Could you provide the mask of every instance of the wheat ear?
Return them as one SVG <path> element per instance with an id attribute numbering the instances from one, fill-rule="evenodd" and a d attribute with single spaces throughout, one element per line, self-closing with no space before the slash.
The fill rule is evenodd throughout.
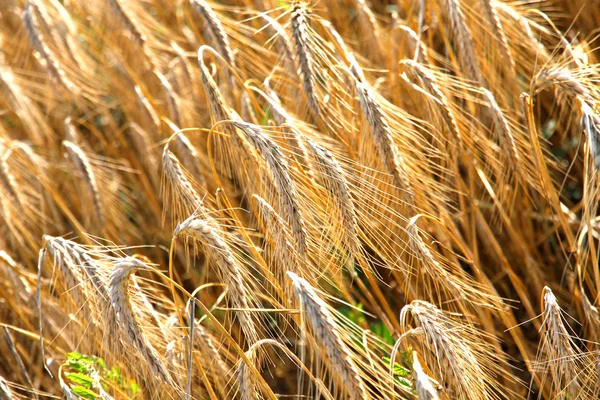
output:
<path id="1" fill-rule="evenodd" d="M 510 126 L 492 93 L 486 89 L 482 89 L 487 99 L 492 112 L 491 114 L 495 125 L 495 129 L 499 131 L 500 139 L 508 153 L 511 161 L 510 165 L 514 168 L 516 173 L 525 179 L 525 174 L 517 143 Z"/>
<path id="2" fill-rule="evenodd" d="M 315 90 L 314 74 L 314 63 L 310 49 L 308 29 L 307 11 L 304 5 L 298 1 L 294 1 L 291 8 L 291 23 L 292 35 L 296 50 L 297 57 L 299 64 L 299 70 L 303 81 L 304 91 L 308 98 L 309 105 L 315 114 L 319 115 L 319 107 L 317 97 Z"/>
<path id="3" fill-rule="evenodd" d="M 160 119 L 156 111 L 150 102 L 144 94 L 141 88 L 137 85 L 135 85 L 134 90 L 140 107 L 143 113 L 147 120 L 151 123 L 154 130 L 157 131 L 159 130 L 161 124 Z"/>
<path id="4" fill-rule="evenodd" d="M 367 388 L 358 367 L 353 358 L 352 353 L 342 338 L 333 317 L 328 309 L 326 304 L 318 295 L 312 286 L 304 279 L 292 272 L 287 272 L 288 276 L 292 281 L 294 289 L 301 303 L 302 308 L 311 324 L 314 333 L 315 339 L 326 355 L 332 372 L 347 391 L 348 398 L 353 400 L 358 399 L 366 400 L 370 398 Z"/>
<path id="5" fill-rule="evenodd" d="M 455 301 L 464 301 L 478 306 L 499 309 L 501 305 L 500 299 L 496 298 L 493 294 L 487 293 L 479 287 L 477 283 L 459 267 L 451 267 L 438 260 L 426 244 L 421 235 L 417 222 L 421 215 L 418 215 L 411 218 L 407 227 L 410 247 L 414 254 L 416 259 L 420 261 L 423 269 L 419 272 L 429 277 L 435 284 L 438 293 L 441 291 L 451 294 Z"/>
<path id="6" fill-rule="evenodd" d="M 433 384 L 433 379 L 424 371 L 419 359 L 417 352 L 413 351 L 412 354 L 412 368 L 416 383 L 416 389 L 419 400 L 440 400 L 438 392 Z"/>
<path id="7" fill-rule="evenodd" d="M 300 257 L 304 259 L 307 255 L 307 235 L 302 212 L 299 204 L 297 190 L 295 185 L 290 175 L 289 167 L 286 158 L 281 152 L 279 148 L 262 130 L 259 126 L 240 121 L 234 121 L 230 123 L 246 134 L 248 141 L 254 145 L 265 161 L 271 173 L 280 196 L 280 200 L 284 213 L 284 217 L 288 223 L 292 232 Z"/>
<path id="8" fill-rule="evenodd" d="M 355 87 L 360 101 L 361 108 L 366 118 L 378 152 L 383 162 L 389 173 L 391 173 L 395 184 L 405 195 L 410 203 L 414 205 L 415 195 L 408 176 L 408 168 L 402 155 L 393 139 L 392 132 L 386 116 L 384 112 L 369 86 L 366 82 L 362 71 L 354 59 L 349 60 L 351 64 L 350 69 L 354 78 Z"/>
<path id="9" fill-rule="evenodd" d="M 500 43 L 503 57 L 513 75 L 515 74 L 516 66 L 506 35 L 494 4 L 491 0 L 480 0 L 479 2 L 489 22 L 492 29 L 492 34 Z"/>
<path id="10" fill-rule="evenodd" d="M 110 8 L 117 16 L 126 29 L 131 35 L 136 43 L 141 47 L 145 55 L 148 56 L 146 48 L 147 36 L 137 27 L 141 24 L 137 20 L 132 12 L 126 8 L 126 6 L 119 0 L 108 0 L 108 4 Z"/>
<path id="11" fill-rule="evenodd" d="M 441 106 L 440 111 L 446 123 L 450 127 L 448 128 L 455 136 L 462 148 L 464 141 L 456 119 L 453 112 L 450 107 L 448 99 L 439 86 L 435 77 L 425 66 L 411 60 L 402 60 L 401 64 L 409 68 L 412 73 L 421 81 L 425 88 Z"/>
<path id="12" fill-rule="evenodd" d="M 582 359 L 563 320 L 562 311 L 557 301 L 555 296 L 550 288 L 545 287 L 542 294 L 543 314 L 543 325 L 542 348 L 545 354 L 546 362 L 550 371 L 552 384 L 557 396 L 565 396 L 568 398 L 578 398 L 581 388 L 581 379 L 587 378 L 579 375 L 580 367 L 578 364 Z"/>
<path id="13" fill-rule="evenodd" d="M 209 105 L 211 112 L 211 119 L 213 124 L 220 121 L 231 120 L 241 120 L 240 116 L 226 103 L 221 92 L 205 64 L 203 58 L 203 50 L 210 49 L 203 45 L 198 51 L 198 59 L 200 67 L 202 84 L 207 96 Z M 241 135 L 234 129 L 229 124 L 223 125 L 224 130 L 232 139 L 240 153 L 244 162 L 248 162 L 254 165 L 260 164 L 257 156 L 243 135 Z"/>
<path id="14" fill-rule="evenodd" d="M 34 10 L 32 10 L 32 4 L 28 2 L 25 6 L 23 17 L 24 23 L 28 36 L 33 47 L 38 53 L 44 61 L 51 76 L 53 78 L 69 92 L 75 94 L 81 93 L 78 87 L 67 75 L 67 74 L 58 61 L 59 59 L 48 45 L 40 32 L 39 23 Z"/>
<path id="15" fill-rule="evenodd" d="M 179 100 L 171 84 L 163 74 L 156 70 L 153 71 L 155 75 L 159 80 L 161 84 L 162 88 L 167 100 L 167 105 L 170 117 L 174 124 L 178 126 L 182 126 L 182 119 L 181 114 L 179 110 Z"/>
<path id="16" fill-rule="evenodd" d="M 485 81 L 481 72 L 475 51 L 473 38 L 467 25 L 461 9 L 459 0 L 443 0 L 444 7 L 450 21 L 450 27 L 454 37 L 454 42 L 456 46 L 456 53 L 462 68 L 467 78 L 477 83 L 482 86 L 486 86 Z"/>
<path id="17" fill-rule="evenodd" d="M 340 219 L 343 240 L 351 254 L 357 254 L 360 250 L 360 243 L 357 228 L 358 225 L 356 212 L 350 189 L 349 183 L 341 166 L 330 151 L 307 138 L 306 143 L 315 161 L 315 165 L 320 174 L 319 175 L 334 205 Z"/>
<path id="18" fill-rule="evenodd" d="M 295 57 L 292 43 L 288 35 L 284 29 L 279 22 L 271 17 L 267 14 L 261 14 L 261 17 L 267 22 L 267 26 L 274 32 L 274 36 L 279 37 L 274 41 L 277 43 L 278 51 L 282 59 L 288 62 L 295 63 Z"/>
<path id="19" fill-rule="evenodd" d="M 400 316 L 401 326 L 407 327 L 407 315 L 412 315 L 421 329 L 425 338 L 425 347 L 430 353 L 428 360 L 429 366 L 435 365 L 440 378 L 448 385 L 456 398 L 465 399 L 487 400 L 491 397 L 494 390 L 494 375 L 502 371 L 496 351 L 489 346 L 482 338 L 480 333 L 464 321 L 459 320 L 456 315 L 445 312 L 425 301 L 416 300 L 402 308 Z"/>
<path id="20" fill-rule="evenodd" d="M 281 128 L 284 134 L 285 139 L 291 146 L 296 148 L 299 154 L 297 154 L 302 169 L 308 176 L 314 183 L 314 169 L 302 136 L 299 130 L 296 126 L 296 122 L 283 106 L 277 94 L 270 86 L 267 79 L 265 81 L 266 94 L 263 94 L 265 98 L 269 103 L 275 121 Z"/>
<path id="21" fill-rule="evenodd" d="M 286 289 L 286 296 L 291 299 L 293 293 L 284 274 L 288 271 L 299 273 L 302 264 L 301 264 L 295 248 L 294 243 L 286 223 L 266 200 L 257 195 L 252 195 L 252 201 L 256 208 L 259 219 L 264 231 L 271 240 L 273 249 L 283 268 L 277 268 L 274 274 L 280 283 L 280 286 Z"/>
<path id="22" fill-rule="evenodd" d="M 8 156 L 11 154 L 7 151 L 1 156 L 0 163 L 0 186 L 2 187 L 3 191 L 2 195 L 8 196 L 7 200 L 11 200 L 17 206 L 16 208 L 23 211 L 23 202 L 19 191 L 19 187 L 8 163 Z"/>
<path id="23" fill-rule="evenodd" d="M 236 312 L 244 333 L 249 340 L 253 343 L 257 341 L 259 336 L 259 331 L 253 320 L 250 312 L 243 310 L 251 309 L 249 297 L 251 293 L 245 282 L 243 275 L 242 267 L 220 232 L 216 228 L 216 223 L 200 217 L 196 215 L 193 215 L 184 221 L 178 224 L 174 232 L 174 236 L 186 235 L 194 238 L 202 244 L 207 255 L 215 262 L 219 272 L 227 286 L 230 297 L 237 311 Z"/>
<path id="24" fill-rule="evenodd" d="M 131 280 L 131 274 L 140 269 L 144 270 L 149 268 L 142 262 L 132 257 L 128 257 L 116 261 L 110 274 L 109 293 L 111 302 L 119 327 L 127 336 L 130 342 L 140 354 L 143 359 L 147 362 L 153 373 L 157 375 L 160 381 L 174 388 L 178 387 L 167 369 L 157 351 L 150 342 L 136 318 L 136 314 L 132 308 L 130 300 L 129 288 Z"/>
<path id="25" fill-rule="evenodd" d="M 76 168 L 81 174 L 87 188 L 87 190 L 93 205 L 98 225 L 101 230 L 104 227 L 106 219 L 104 213 L 100 194 L 94 171 L 87 156 L 80 147 L 73 143 L 68 141 L 63 141 L 63 145 L 66 149 Z"/>
<path id="26" fill-rule="evenodd" d="M 235 68 L 236 65 L 233 51 L 231 48 L 228 36 L 222 24 L 217 15 L 208 4 L 208 3 L 203 0 L 190 0 L 190 3 L 195 10 L 200 14 L 216 42 L 216 47 L 220 55 L 224 58 L 231 68 Z"/>

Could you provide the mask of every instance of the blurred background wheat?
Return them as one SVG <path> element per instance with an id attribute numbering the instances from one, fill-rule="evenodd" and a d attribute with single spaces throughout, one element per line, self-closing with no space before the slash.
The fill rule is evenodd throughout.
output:
<path id="1" fill-rule="evenodd" d="M 0 322 L 0 399 L 8 399 L 382 399 L 597 399 L 600 395 L 600 215 L 600 133 L 598 52 L 596 48 L 600 3 L 590 0 L 398 0 L 394 1 L 330 0 L 308 3 L 273 0 L 97 0 L 1 0 L 0 5 Z"/>

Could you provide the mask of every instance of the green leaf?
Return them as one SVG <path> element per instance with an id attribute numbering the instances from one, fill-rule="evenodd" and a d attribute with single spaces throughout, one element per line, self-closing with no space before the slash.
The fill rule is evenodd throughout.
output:
<path id="1" fill-rule="evenodd" d="M 96 358 L 95 361 L 99 368 L 104 369 L 105 369 L 105 363 L 103 359 L 101 358 Z"/>
<path id="2" fill-rule="evenodd" d="M 406 366 L 411 370 L 412 370 L 413 361 L 412 356 L 412 347 L 408 347 L 406 351 L 404 352 L 402 352 L 403 361 Z"/>
<path id="3" fill-rule="evenodd" d="M 80 359 L 80 361 L 89 366 L 91 366 L 93 365 L 95 361 L 95 357 L 88 356 L 84 355 L 82 355 Z"/>
<path id="4" fill-rule="evenodd" d="M 78 360 L 83 356 L 79 353 L 77 352 L 70 352 L 65 356 L 67 356 L 67 360 L 72 361 Z"/>
<path id="5" fill-rule="evenodd" d="M 70 380 L 75 383 L 83 386 L 87 388 L 91 388 L 94 382 L 95 382 L 94 379 L 86 375 L 78 373 L 66 373 L 65 376 Z"/>
<path id="6" fill-rule="evenodd" d="M 79 396 L 84 398 L 85 399 L 93 400 L 98 397 L 100 396 L 91 390 L 82 386 L 75 386 L 70 388 L 72 391 Z"/>
<path id="7" fill-rule="evenodd" d="M 389 330 L 383 323 L 380 322 L 370 323 L 370 328 L 373 333 L 380 338 L 386 343 L 393 345 L 395 344 L 395 340 L 393 336 Z"/>
<path id="8" fill-rule="evenodd" d="M 70 370 L 71 369 L 80 372 L 87 372 L 87 365 L 82 362 L 79 360 L 69 360 L 68 362 Z"/>
<path id="9" fill-rule="evenodd" d="M 396 381 L 401 385 L 410 388 L 412 388 L 413 385 L 411 381 L 405 378 L 401 377 L 396 377 Z"/>
<path id="10" fill-rule="evenodd" d="M 131 393 L 135 395 L 136 394 L 141 392 L 141 390 L 140 388 L 134 380 L 131 380 L 130 383 L 130 387 Z"/>
<path id="11" fill-rule="evenodd" d="M 395 376 L 406 377 L 410 376 L 410 370 L 406 368 L 395 362 L 393 367 L 393 371 Z M 383 357 L 383 359 L 388 365 L 391 363 L 391 359 L 388 357 Z"/>

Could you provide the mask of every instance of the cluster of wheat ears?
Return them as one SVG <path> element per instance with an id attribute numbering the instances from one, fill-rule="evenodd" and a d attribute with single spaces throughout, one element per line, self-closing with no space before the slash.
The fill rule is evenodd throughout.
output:
<path id="1" fill-rule="evenodd" d="M 597 206 L 600 193 L 600 78 L 595 47 L 600 4 L 591 0 L 398 0 L 394 1 L 324 0 L 310 4 L 275 0 L 96 0 L 1 0 L 0 5 L 0 320 L 0 399 L 140 399 L 428 399 L 598 399 L 600 393 L 600 217 Z"/>

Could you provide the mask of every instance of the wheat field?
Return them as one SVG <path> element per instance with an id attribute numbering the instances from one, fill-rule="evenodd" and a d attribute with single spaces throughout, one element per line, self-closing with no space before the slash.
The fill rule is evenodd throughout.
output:
<path id="1" fill-rule="evenodd" d="M 596 47 L 600 6 L 596 0 L 325 0 L 306 3 L 295 0 L 0 0 L 0 399 L 72 399 L 406 400 L 600 399 L 600 74 Z"/>

